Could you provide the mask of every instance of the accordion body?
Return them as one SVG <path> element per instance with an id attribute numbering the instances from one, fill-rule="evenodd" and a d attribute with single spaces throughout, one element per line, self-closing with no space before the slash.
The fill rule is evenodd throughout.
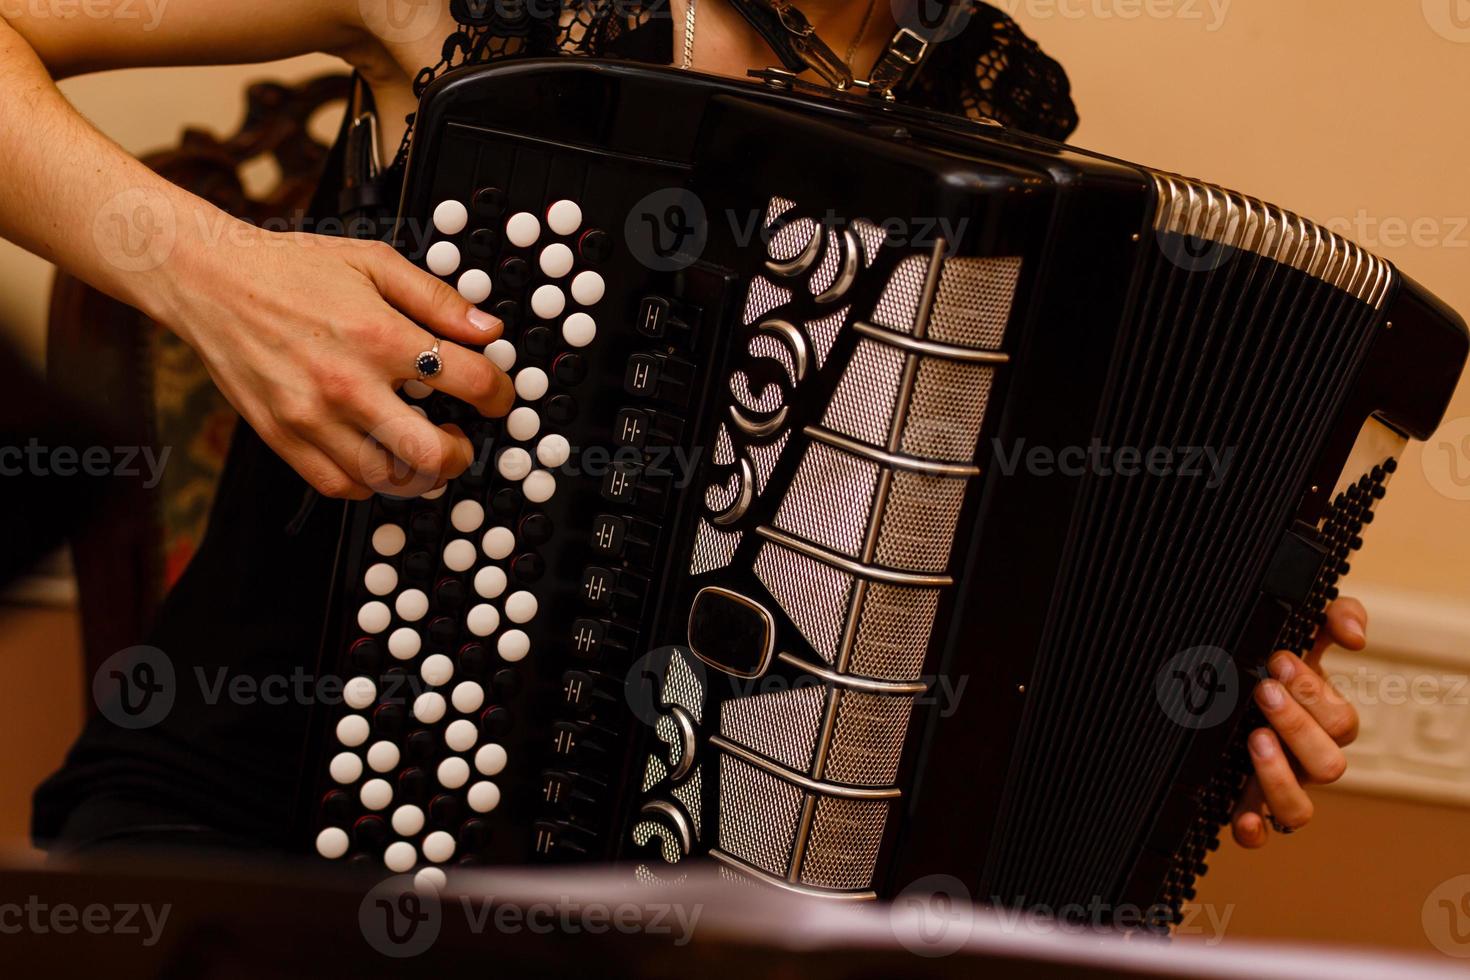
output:
<path id="1" fill-rule="evenodd" d="M 483 420 L 443 395 L 419 400 L 432 418 L 460 422 L 482 452 L 475 468 L 431 498 L 378 498 L 349 508 L 320 670 L 349 678 L 347 704 L 319 708 L 304 769 L 303 841 L 330 858 L 401 871 L 438 865 L 621 860 L 653 879 L 708 857 L 731 877 L 844 901 L 893 895 L 925 875 L 948 875 L 987 902 L 1151 909 L 1156 926 L 1175 916 L 1243 785 L 1251 686 L 1273 649 L 1305 649 L 1408 438 L 1427 438 L 1440 419 L 1467 355 L 1464 323 L 1383 260 L 1289 212 L 1232 192 L 1009 131 L 864 99 L 807 92 L 774 74 L 759 85 L 606 62 L 528 61 L 454 73 L 425 92 L 410 158 L 397 237 L 406 255 L 448 279 L 482 268 L 509 343 L 491 351 L 518 379 L 520 421 Z M 430 261 L 440 241 L 456 246 L 453 268 Z M 466 220 L 438 221 L 442 202 L 461 202 Z"/>

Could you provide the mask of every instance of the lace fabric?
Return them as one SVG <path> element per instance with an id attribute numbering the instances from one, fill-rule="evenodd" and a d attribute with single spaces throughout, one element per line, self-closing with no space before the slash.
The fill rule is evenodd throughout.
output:
<path id="1" fill-rule="evenodd" d="M 936 45 L 921 71 L 895 94 L 901 101 L 971 118 L 986 118 L 1034 134 L 1063 141 L 1075 128 L 1078 120 L 1066 74 L 1006 13 L 980 0 L 971 0 L 970 20 L 958 36 Z M 527 5 L 539 0 L 489 3 L 485 0 L 451 0 L 451 11 L 459 27 L 443 44 L 441 61 L 418 71 L 412 87 L 416 98 L 439 76 L 456 68 L 518 56 L 622 57 L 649 63 L 672 64 L 673 32 L 667 0 L 549 0 L 561 4 L 558 19 L 533 16 Z M 412 113 L 393 167 L 402 165 L 412 130 Z"/>

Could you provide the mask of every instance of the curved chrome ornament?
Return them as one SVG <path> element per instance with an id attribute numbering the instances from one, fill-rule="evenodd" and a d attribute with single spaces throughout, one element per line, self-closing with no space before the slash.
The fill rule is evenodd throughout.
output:
<path id="1" fill-rule="evenodd" d="M 724 510 L 713 514 L 709 518 L 713 524 L 726 526 L 739 520 L 749 508 L 754 496 L 754 475 L 751 465 L 747 459 L 741 458 L 737 462 L 741 487 L 733 504 Z"/>
<path id="2" fill-rule="evenodd" d="M 794 278 L 807 272 L 816 262 L 821 250 L 823 237 L 821 226 L 816 226 L 809 242 L 797 256 L 784 262 L 769 258 L 765 264 L 768 270 L 776 276 L 784 278 Z"/>
<path id="3" fill-rule="evenodd" d="M 862 265 L 862 252 L 857 238 L 850 228 L 843 228 L 841 232 L 841 265 L 834 281 L 827 289 L 813 296 L 816 302 L 824 304 L 832 302 L 844 295 L 852 285 Z"/>
<path id="4" fill-rule="evenodd" d="M 789 412 L 789 406 L 784 406 L 780 409 L 768 421 L 758 422 L 745 415 L 738 406 L 731 404 L 729 409 L 733 425 L 748 437 L 760 439 L 770 436 L 784 426 Z"/>

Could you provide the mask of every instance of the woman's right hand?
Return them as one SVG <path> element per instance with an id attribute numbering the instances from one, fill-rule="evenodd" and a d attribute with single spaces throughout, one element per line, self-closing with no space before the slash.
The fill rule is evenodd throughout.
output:
<path id="1" fill-rule="evenodd" d="M 503 324 L 463 299 L 453 287 L 412 265 L 386 244 L 306 234 L 269 232 L 236 221 L 227 233 L 206 242 L 179 243 L 159 273 L 165 285 L 149 312 L 196 349 L 220 390 L 264 440 L 313 487 L 328 496 L 363 498 L 380 491 L 405 496 L 424 492 L 461 474 L 474 460 L 470 442 L 456 425 L 434 426 L 400 398 L 395 389 L 416 376 L 415 358 L 441 336 L 442 372 L 425 383 L 472 405 L 485 416 L 504 416 L 515 398 L 511 379 L 476 349 L 500 337 Z"/>

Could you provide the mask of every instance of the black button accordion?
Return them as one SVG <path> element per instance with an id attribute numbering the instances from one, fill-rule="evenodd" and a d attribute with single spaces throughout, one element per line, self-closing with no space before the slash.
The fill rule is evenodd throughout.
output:
<path id="1" fill-rule="evenodd" d="M 982 124 L 794 87 L 569 58 L 454 72 L 423 95 L 397 231 L 404 252 L 507 323 L 485 354 L 513 375 L 519 400 L 507 420 L 482 420 L 464 405 L 410 383 L 406 394 L 435 420 L 460 422 L 480 452 L 476 465 L 437 494 L 377 498 L 350 508 L 320 672 L 345 679 L 344 703 L 317 710 L 303 790 L 304 843 L 326 857 L 441 881 L 448 865 L 625 860 L 645 879 L 703 857 L 730 877 L 840 900 L 892 895 L 923 875 L 949 874 L 989 902 L 1153 909 L 1156 927 L 1176 914 L 1243 785 L 1251 685 L 1274 648 L 1306 648 L 1407 438 L 1427 438 L 1443 413 L 1468 352 L 1463 321 L 1383 261 L 1305 219 L 1240 194 Z"/>

